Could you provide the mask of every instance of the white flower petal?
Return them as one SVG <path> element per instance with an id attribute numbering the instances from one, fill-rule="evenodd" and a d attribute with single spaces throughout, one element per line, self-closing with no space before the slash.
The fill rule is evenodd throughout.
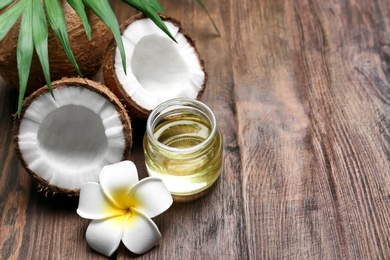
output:
<path id="1" fill-rule="evenodd" d="M 126 224 L 123 234 L 122 240 L 125 246 L 132 252 L 138 254 L 142 254 L 148 251 L 154 247 L 158 242 L 161 238 L 161 235 L 156 224 L 145 215 L 141 212 L 133 208 L 131 208 L 132 213 L 129 219 Z"/>
<path id="2" fill-rule="evenodd" d="M 99 184 L 93 182 L 84 184 L 80 190 L 79 203 L 77 211 L 78 215 L 84 218 L 91 219 L 100 219 L 126 214 L 127 210 L 120 209 L 115 206 L 111 202 L 104 194 Z"/>
<path id="3" fill-rule="evenodd" d="M 172 196 L 171 195 L 164 184 L 160 178 L 149 177 L 142 180 L 134 186 L 130 192 L 129 197 L 129 207 L 133 207 L 145 214 L 149 217 L 152 218 L 160 214 L 169 208 L 173 202 Z"/>
<path id="4" fill-rule="evenodd" d="M 99 177 L 101 186 L 103 191 L 106 195 L 109 198 L 117 205 L 121 208 L 125 208 L 126 198 L 130 190 L 138 181 L 138 175 L 136 167 L 133 162 L 129 161 L 124 161 L 114 164 L 105 166 L 102 170 Z"/>
<path id="5" fill-rule="evenodd" d="M 119 246 L 126 222 L 130 215 L 130 214 L 120 216 L 101 220 L 93 220 L 89 225 L 86 232 L 86 237 L 87 241 L 91 248 L 92 248 L 98 252 L 107 256 L 111 256 L 116 250 Z"/>

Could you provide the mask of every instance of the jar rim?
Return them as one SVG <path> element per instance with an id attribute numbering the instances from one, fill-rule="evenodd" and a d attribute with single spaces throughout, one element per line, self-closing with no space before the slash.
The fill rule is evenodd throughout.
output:
<path id="1" fill-rule="evenodd" d="M 160 104 L 155 108 L 151 112 L 147 120 L 146 131 L 148 138 L 156 145 L 167 151 L 175 153 L 189 153 L 194 152 L 202 148 L 206 145 L 211 142 L 214 137 L 216 133 L 217 129 L 216 119 L 214 114 L 208 106 L 202 102 L 195 99 L 187 98 L 175 98 L 166 101 Z M 153 133 L 153 131 L 159 121 L 155 121 L 161 113 L 166 112 L 175 111 L 180 107 L 173 107 L 175 106 L 181 106 L 180 108 L 186 107 L 187 108 L 196 108 L 203 112 L 209 121 L 211 125 L 211 131 L 205 140 L 198 144 L 191 147 L 185 148 L 178 148 L 169 146 L 164 144 L 157 140 Z"/>

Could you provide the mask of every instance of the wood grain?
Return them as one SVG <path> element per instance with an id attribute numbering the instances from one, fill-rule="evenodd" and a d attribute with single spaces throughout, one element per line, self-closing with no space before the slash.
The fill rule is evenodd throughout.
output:
<path id="1" fill-rule="evenodd" d="M 158 246 L 142 256 L 133 255 L 121 245 L 114 259 L 390 259 L 390 5 L 388 1 L 374 0 L 340 0 L 320 1 L 316 0 L 204 1 L 222 33 L 217 36 L 205 13 L 195 1 L 161 0 L 168 14 L 180 20 L 183 26 L 196 42 L 209 74 L 209 81 L 202 100 L 214 110 L 224 141 L 224 167 L 221 177 L 210 194 L 192 203 L 174 205 L 165 213 L 154 219 L 164 237 Z M 76 216 L 77 198 L 50 196 L 37 192 L 37 188 L 16 158 L 12 141 L 12 114 L 16 112 L 17 92 L 0 79 L 0 210 L 1 217 L 0 259 L 105 259 L 88 247 L 83 236 L 89 221 Z M 131 155 L 139 170 L 141 178 L 146 177 L 142 147 L 142 139 L 145 128 L 144 121 L 133 120 L 134 148 Z M 117 1 L 111 1 L 120 22 L 135 13 L 133 9 Z"/>

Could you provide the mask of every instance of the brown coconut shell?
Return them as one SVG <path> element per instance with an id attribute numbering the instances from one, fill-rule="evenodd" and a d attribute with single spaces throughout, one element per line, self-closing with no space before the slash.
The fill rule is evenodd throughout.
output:
<path id="1" fill-rule="evenodd" d="M 65 0 L 61 0 L 60 3 L 65 16 L 70 45 L 78 65 L 84 77 L 92 77 L 100 69 L 104 53 L 109 43 L 113 37 L 111 32 L 105 24 L 90 10 L 86 7 L 86 12 L 91 29 L 91 40 L 89 42 L 80 18 L 70 5 Z M 0 43 L 0 75 L 14 87 L 19 87 L 19 80 L 17 66 L 16 48 L 18 40 L 20 19 L 11 29 Z M 76 71 L 68 59 L 61 44 L 56 35 L 49 25 L 48 42 L 48 47 L 50 70 L 51 80 L 54 81 L 66 77 L 78 76 Z M 34 51 L 26 93 L 29 94 L 46 84 L 42 69 L 38 57 Z"/>
<path id="2" fill-rule="evenodd" d="M 53 90 L 70 87 L 86 88 L 101 95 L 106 99 L 109 100 L 116 110 L 123 127 L 122 129 L 125 140 L 125 148 L 121 160 L 129 159 L 130 153 L 132 146 L 132 133 L 131 120 L 127 113 L 126 109 L 116 96 L 105 86 L 97 82 L 87 79 L 83 79 L 76 77 L 78 78 L 66 78 L 53 82 L 52 83 Z M 22 165 L 25 169 L 38 184 L 42 191 L 49 193 L 50 192 L 64 194 L 71 196 L 78 196 L 80 191 L 79 189 L 71 190 L 56 186 L 50 183 L 36 174 L 35 172 L 31 170 L 29 166 L 24 159 L 23 155 L 19 146 L 19 132 L 21 123 L 28 108 L 39 96 L 49 93 L 47 85 L 34 92 L 23 101 L 22 109 L 19 119 L 16 114 L 14 118 L 13 139 L 16 153 Z"/>
<path id="3" fill-rule="evenodd" d="M 117 45 L 115 41 L 112 40 L 105 54 L 102 67 L 104 79 L 106 86 L 110 88 L 123 102 L 126 106 L 129 112 L 130 116 L 139 118 L 143 120 L 146 120 L 151 112 L 151 110 L 146 109 L 138 105 L 125 91 L 123 86 L 118 79 L 116 74 L 115 63 L 115 53 Z M 197 95 L 196 99 L 200 99 L 205 89 L 208 76 L 207 73 L 204 60 L 200 56 L 196 46 L 195 42 L 182 27 L 180 22 L 173 18 L 163 14 L 159 14 L 162 20 L 169 22 L 173 24 L 179 28 L 179 33 L 183 34 L 183 35 L 194 49 L 200 63 L 202 69 L 205 74 L 204 81 Z M 133 16 L 120 25 L 121 33 L 122 34 L 130 24 L 138 20 L 147 19 L 147 16 L 141 13 Z"/>

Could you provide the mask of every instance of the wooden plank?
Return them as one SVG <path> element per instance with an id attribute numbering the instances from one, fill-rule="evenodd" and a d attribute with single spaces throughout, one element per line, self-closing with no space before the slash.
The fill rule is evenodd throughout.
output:
<path id="1" fill-rule="evenodd" d="M 239 125 L 239 143 L 243 164 L 243 179 L 245 210 L 250 259 L 262 259 L 295 258 L 299 259 L 372 258 L 385 259 L 389 257 L 389 125 L 388 81 L 382 69 L 381 55 L 375 39 L 379 31 L 382 36 L 389 32 L 386 25 L 381 26 L 380 17 L 388 23 L 386 14 L 388 5 L 379 7 L 371 1 L 364 1 L 358 4 L 351 1 L 256 1 L 236 2 L 232 1 L 232 9 L 238 22 L 232 22 L 232 34 L 237 36 L 232 44 L 236 103 Z M 359 68 L 369 70 L 359 74 Z"/>

